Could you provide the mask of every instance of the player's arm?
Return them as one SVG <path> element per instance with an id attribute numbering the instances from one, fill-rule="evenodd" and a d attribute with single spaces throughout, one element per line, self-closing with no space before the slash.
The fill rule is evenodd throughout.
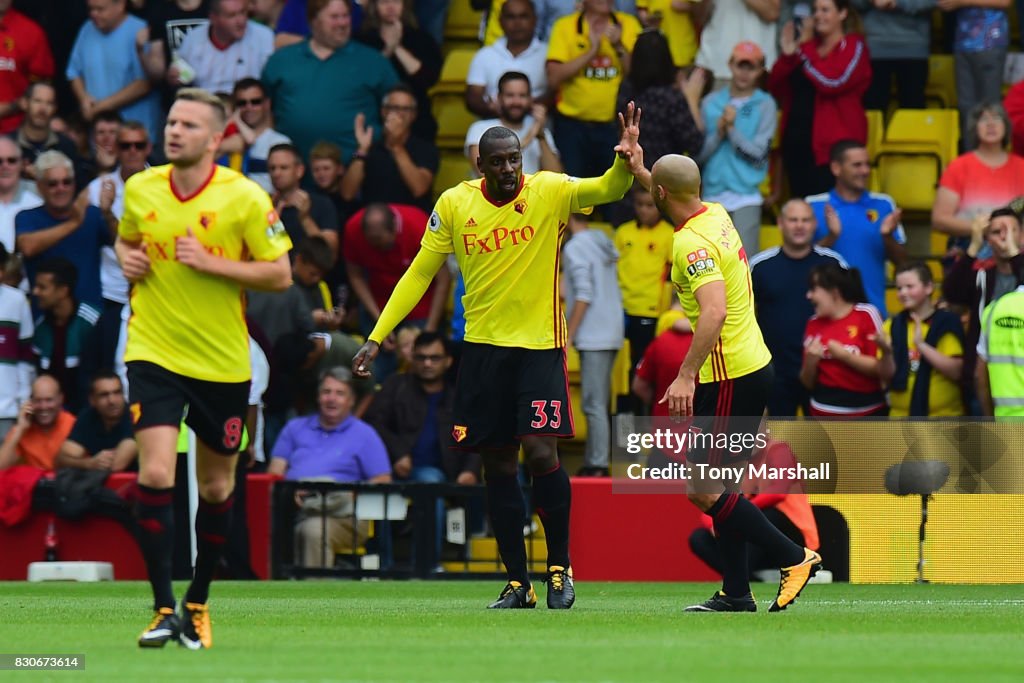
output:
<path id="1" fill-rule="evenodd" d="M 291 285 L 291 268 L 287 253 L 282 254 L 273 260 L 261 261 L 239 261 L 213 255 L 206 250 L 188 227 L 186 236 L 176 238 L 175 254 L 177 261 L 197 271 L 231 280 L 246 288 L 264 291 L 283 291 Z"/>
<path id="2" fill-rule="evenodd" d="M 580 179 L 577 197 L 579 207 L 590 207 L 617 201 L 622 198 L 632 185 L 633 179 L 629 164 L 622 156 L 616 156 L 615 160 L 610 168 L 600 177 Z"/>
<path id="3" fill-rule="evenodd" d="M 141 240 L 137 241 L 130 241 L 119 235 L 115 242 L 114 249 L 120 265 L 127 280 L 133 283 L 141 280 L 149 273 L 151 264 Z"/>
<path id="4" fill-rule="evenodd" d="M 353 370 L 358 377 L 366 377 L 369 373 L 369 364 L 376 356 L 381 342 L 412 310 L 424 295 L 434 277 L 447 261 L 447 254 L 436 252 L 421 248 L 406 272 L 398 282 L 367 341 L 360 349 L 353 359 Z"/>
<path id="5" fill-rule="evenodd" d="M 700 369 L 718 341 L 726 318 L 726 289 L 724 279 L 707 283 L 696 290 L 694 294 L 700 310 L 699 321 L 690 347 L 679 370 L 679 376 L 694 379 L 699 373 Z"/>

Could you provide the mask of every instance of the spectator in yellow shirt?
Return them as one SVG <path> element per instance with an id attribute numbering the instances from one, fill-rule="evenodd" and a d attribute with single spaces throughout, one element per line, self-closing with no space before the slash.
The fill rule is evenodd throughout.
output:
<path id="1" fill-rule="evenodd" d="M 567 174 L 578 177 L 596 177 L 601 175 L 611 163 L 618 132 L 616 118 L 616 98 L 620 84 L 630 67 L 630 55 L 642 26 L 632 15 L 613 11 L 613 0 L 583 0 L 580 11 L 558 19 L 552 28 L 547 57 L 548 86 L 556 93 L 557 113 L 554 123 L 554 136 Z"/>
<path id="2" fill-rule="evenodd" d="M 626 319 L 626 335 L 630 343 L 632 372 L 655 336 L 657 317 L 660 312 L 665 283 L 672 260 L 673 228 L 661 215 L 650 194 L 636 184 L 631 192 L 636 219 L 619 225 L 615 234 L 615 245 L 619 253 L 618 276 Z"/>

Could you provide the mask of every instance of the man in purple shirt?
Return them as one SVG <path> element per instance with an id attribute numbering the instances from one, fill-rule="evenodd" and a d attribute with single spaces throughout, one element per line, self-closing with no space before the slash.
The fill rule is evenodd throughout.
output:
<path id="1" fill-rule="evenodd" d="M 317 414 L 292 419 L 286 425 L 275 443 L 268 472 L 284 476 L 288 480 L 386 483 L 391 481 L 391 465 L 384 443 L 371 426 L 351 415 L 356 396 L 351 372 L 342 366 L 325 370 L 318 384 Z M 302 566 L 319 568 L 333 566 L 334 554 L 341 552 L 351 552 L 365 541 L 368 534 L 368 522 L 355 520 L 353 498 L 350 492 L 309 493 L 299 492 L 296 501 L 302 510 L 296 529 L 297 557 Z"/>

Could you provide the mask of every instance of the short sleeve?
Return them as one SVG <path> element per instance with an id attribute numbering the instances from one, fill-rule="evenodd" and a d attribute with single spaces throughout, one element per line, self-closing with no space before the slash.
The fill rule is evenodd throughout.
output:
<path id="1" fill-rule="evenodd" d="M 635 370 L 636 376 L 649 383 L 653 383 L 655 379 L 654 362 L 656 343 L 652 342 L 645 351 L 643 356 L 637 365 Z"/>
<path id="2" fill-rule="evenodd" d="M 289 462 L 295 449 L 294 437 L 293 433 L 298 422 L 305 418 L 295 418 L 287 423 L 279 435 L 274 445 L 271 458 L 280 458 Z"/>
<path id="3" fill-rule="evenodd" d="M 953 333 L 950 332 L 945 334 L 940 338 L 936 348 L 939 352 L 946 356 L 951 358 L 962 357 L 964 350 L 963 345 L 958 337 Z"/>
<path id="4" fill-rule="evenodd" d="M 34 30 L 36 45 L 31 56 L 29 66 L 29 71 L 33 79 L 44 80 L 52 79 L 55 71 L 55 66 L 54 61 L 49 43 L 44 33 L 40 30 Z"/>
<path id="5" fill-rule="evenodd" d="M 246 204 L 247 209 L 243 216 L 245 226 L 243 236 L 245 244 L 256 261 L 273 261 L 290 250 L 292 245 L 283 223 L 274 208 L 268 195 L 255 184 L 251 184 L 248 192 L 250 196 Z"/>
<path id="6" fill-rule="evenodd" d="M 571 27 L 574 19 L 574 15 L 559 18 L 553 25 L 549 39 L 547 58 L 548 61 L 562 62 L 567 62 L 571 60 L 572 56 L 570 52 L 571 46 L 575 41 L 571 40 L 566 34 L 566 27 Z"/>
<path id="7" fill-rule="evenodd" d="M 700 288 L 711 282 L 724 281 L 724 275 L 721 269 L 721 261 L 720 254 L 713 244 L 704 240 L 684 238 L 680 243 L 680 247 L 674 265 L 678 272 L 685 277 L 694 293 Z"/>
<path id="8" fill-rule="evenodd" d="M 446 254 L 454 252 L 452 227 L 453 213 L 451 205 L 452 201 L 451 190 L 442 194 L 438 200 L 428 220 L 421 243 L 422 248 L 437 253 Z"/>
<path id="9" fill-rule="evenodd" d="M 864 323 L 858 330 L 857 338 L 856 342 L 861 350 L 862 355 L 873 358 L 878 356 L 878 348 L 874 338 L 883 328 L 884 323 L 882 323 L 881 318 L 877 311 L 872 311 L 871 313 L 865 312 L 863 316 Z"/>
<path id="10" fill-rule="evenodd" d="M 366 451 L 358 453 L 360 468 L 365 481 L 391 472 L 391 465 L 384 442 L 375 430 L 366 423 L 365 428 L 366 432 L 365 439 Z"/>
<path id="11" fill-rule="evenodd" d="M 466 77 L 466 86 L 475 86 L 486 87 L 486 76 L 484 62 L 487 59 L 483 51 L 489 49 L 485 47 L 478 51 L 472 59 Z"/>
<path id="12" fill-rule="evenodd" d="M 967 156 L 964 155 L 953 160 L 944 171 L 939 181 L 939 186 L 947 189 L 955 193 L 959 196 L 963 195 L 966 181 L 967 171 Z"/>
<path id="13" fill-rule="evenodd" d="M 88 22 L 82 26 L 76 38 L 68 62 L 65 73 L 66 78 L 70 81 L 82 76 L 84 68 L 84 58 L 82 44 L 82 33 L 90 28 Z"/>
<path id="14" fill-rule="evenodd" d="M 642 30 L 642 27 L 637 19 L 632 15 L 617 13 L 621 21 L 622 31 L 621 42 L 626 49 L 632 52 L 636 41 Z"/>
<path id="15" fill-rule="evenodd" d="M 139 219 L 137 194 L 133 190 L 135 177 L 130 177 L 127 181 L 125 186 L 123 208 L 123 212 L 118 224 L 118 236 L 126 242 L 132 243 L 136 243 L 140 241 L 142 236 L 139 227 Z"/>

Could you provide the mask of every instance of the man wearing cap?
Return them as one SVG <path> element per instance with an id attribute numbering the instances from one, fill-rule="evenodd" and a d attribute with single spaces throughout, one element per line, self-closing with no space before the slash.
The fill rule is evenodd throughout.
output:
<path id="1" fill-rule="evenodd" d="M 704 166 L 703 182 L 706 201 L 721 203 L 729 213 L 748 255 L 759 251 L 759 235 L 763 200 L 759 187 L 767 174 L 769 153 L 777 122 L 775 101 L 769 94 L 756 87 L 765 70 L 765 54 L 759 45 L 749 40 L 735 44 L 728 61 L 731 78 L 727 86 L 705 97 L 701 106 L 705 129 L 705 140 L 697 161 Z"/>
<path id="2" fill-rule="evenodd" d="M 780 0 L 714 0 L 711 17 L 704 26 L 696 59 L 696 65 L 713 72 L 716 90 L 729 85 L 731 53 L 729 49 L 743 39 L 763 48 L 762 68 L 770 69 L 776 58 L 776 24 L 780 11 Z"/>

